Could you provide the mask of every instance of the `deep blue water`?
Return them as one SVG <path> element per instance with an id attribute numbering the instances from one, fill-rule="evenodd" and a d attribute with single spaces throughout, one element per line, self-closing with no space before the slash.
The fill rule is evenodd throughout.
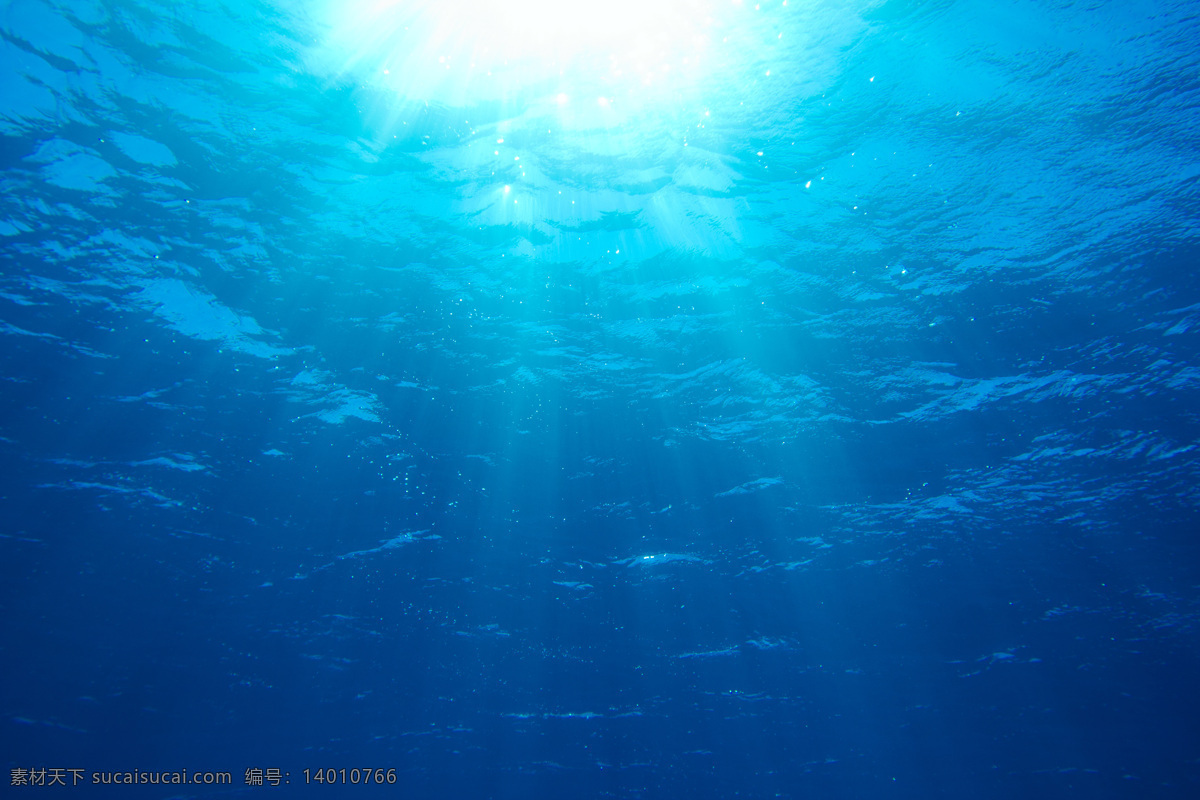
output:
<path id="1" fill-rule="evenodd" d="M 1200 6 L 1193 2 L 790 0 L 655 17 L 637 6 L 589 52 L 541 54 L 505 27 L 515 49 L 498 57 L 476 41 L 501 22 L 409 2 L 371 13 L 367 3 L 11 0 L 0 5 L 0 612 L 0 757 L 11 796 L 533 798 L 1138 798 L 1200 795 Z M 233 786 L 12 788 L 21 769 L 146 770 L 230 771 Z M 304 787 L 304 769 L 395 769 L 395 785 Z M 289 787 L 247 787 L 249 768 L 284 770 Z"/>

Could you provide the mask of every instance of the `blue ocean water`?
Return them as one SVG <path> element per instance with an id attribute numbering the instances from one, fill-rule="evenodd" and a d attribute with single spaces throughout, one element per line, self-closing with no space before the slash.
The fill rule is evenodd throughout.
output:
<path id="1" fill-rule="evenodd" d="M 1200 460 L 1200 6 L 1193 2 L 824 0 L 655 7 L 595 11 L 569 35 L 533 24 L 557 9 L 281 0 L 9 0 L 0 6 L 0 408 L 0 753 L 10 794 L 183 798 L 287 796 L 722 798 L 1194 797 L 1200 790 Z M 229 772 L 230 785 L 111 786 L 105 772 Z"/>

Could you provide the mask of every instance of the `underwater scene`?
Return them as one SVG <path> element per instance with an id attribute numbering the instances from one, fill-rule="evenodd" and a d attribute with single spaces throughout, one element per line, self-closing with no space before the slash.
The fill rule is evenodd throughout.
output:
<path id="1" fill-rule="evenodd" d="M 740 0 L 512 0 L 5 0 L 0 7 L 0 737 L 5 797 L 306 798 L 1188 798 L 1200 793 L 1200 3 L 1168 0 Z"/>

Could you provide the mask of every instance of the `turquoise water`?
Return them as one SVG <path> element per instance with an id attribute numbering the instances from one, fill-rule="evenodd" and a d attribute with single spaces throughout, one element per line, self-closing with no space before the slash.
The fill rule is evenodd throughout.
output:
<path id="1" fill-rule="evenodd" d="M 143 770 L 229 771 L 234 794 L 388 792 L 405 797 L 1189 797 L 1197 791 L 1198 482 L 1200 285 L 1197 280 L 1200 56 L 1195 3 L 810 2 L 589 7 L 579 22 L 552 8 L 424 4 L 12 2 L 0 6 L 0 181 L 1 676 L 0 751 L 10 770 L 81 769 L 90 794 L 225 797 L 231 787 L 96 787 L 92 773 Z M 392 768 L 397 783 L 347 789 L 313 781 L 312 769 Z M 247 785 L 251 769 L 280 769 L 289 789 Z"/>

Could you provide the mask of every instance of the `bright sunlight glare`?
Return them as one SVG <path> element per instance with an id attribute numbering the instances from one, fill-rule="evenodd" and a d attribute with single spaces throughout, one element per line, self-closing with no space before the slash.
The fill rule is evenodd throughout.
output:
<path id="1" fill-rule="evenodd" d="M 728 0 L 512 0 L 503 3 L 484 0 L 330 0 L 324 22 L 329 34 L 318 55 L 325 72 L 395 92 L 400 98 L 459 107 L 494 101 L 523 104 L 539 98 L 561 106 L 581 99 L 594 104 L 601 96 L 614 103 L 631 97 L 650 98 L 657 92 L 686 91 L 712 69 L 712 51 L 725 40 L 725 30 L 734 17 L 749 10 L 742 4 Z"/>

